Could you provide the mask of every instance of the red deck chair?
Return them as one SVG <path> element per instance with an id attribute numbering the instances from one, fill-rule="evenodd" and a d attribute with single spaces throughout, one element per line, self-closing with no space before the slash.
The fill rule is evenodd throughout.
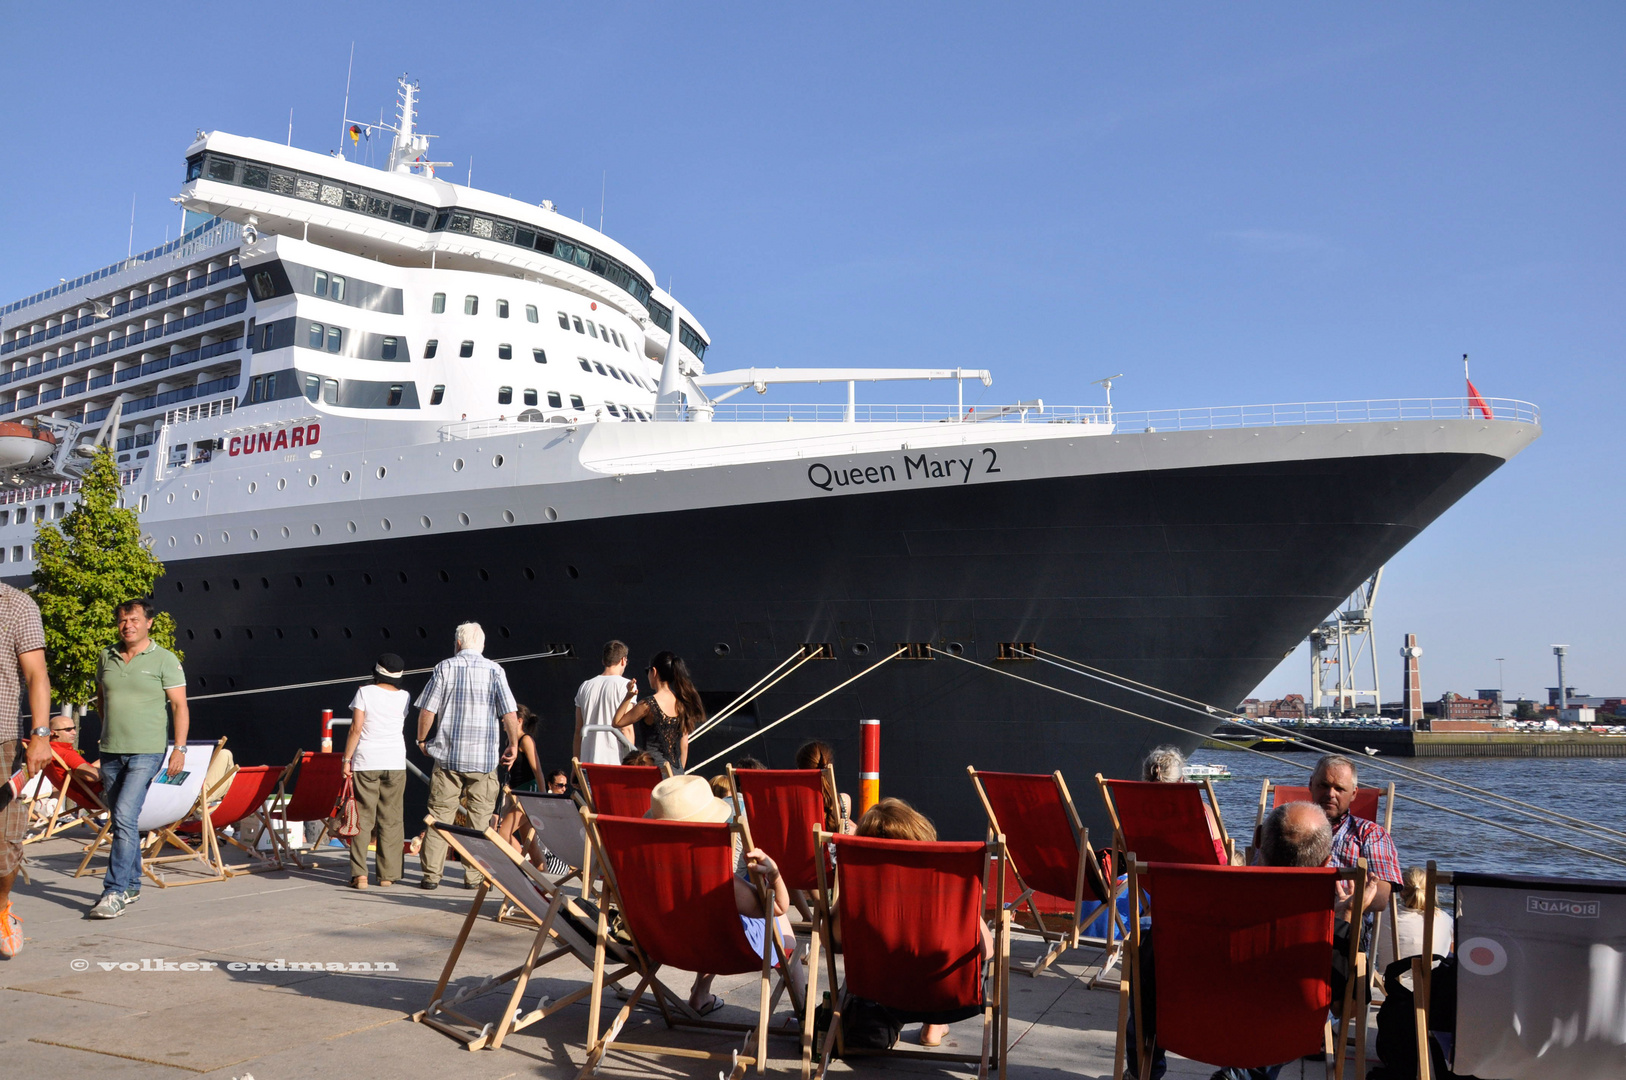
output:
<path id="1" fill-rule="evenodd" d="M 841 820 L 833 768 L 800 770 L 735 769 L 730 765 L 725 769 L 736 804 L 744 807 L 751 840 L 775 861 L 788 888 L 811 893 L 819 887 L 816 865 L 818 857 L 813 831 L 826 828 L 830 819 Z"/>
<path id="2" fill-rule="evenodd" d="M 313 856 L 329 836 L 327 821 L 334 816 L 343 785 L 342 754 L 335 752 L 301 752 L 296 759 L 297 768 L 292 795 L 286 793 L 287 769 L 278 780 L 278 806 L 272 810 L 268 818 L 273 827 L 277 824 L 289 825 L 311 821 L 323 821 L 323 828 L 305 855 Z M 285 856 L 301 868 L 306 868 L 306 863 L 298 851 L 289 846 Z"/>
<path id="3" fill-rule="evenodd" d="M 1122 1080 L 1126 1052 L 1136 1055 L 1136 1076 L 1151 1076 L 1153 1044 L 1195 1061 L 1224 1068 L 1261 1068 L 1323 1051 L 1329 1007 L 1337 1007 L 1345 1032 L 1355 1015 L 1357 977 L 1348 978 L 1342 1002 L 1333 1002 L 1329 979 L 1333 960 L 1336 881 L 1352 881 L 1357 921 L 1365 876 L 1364 864 L 1356 869 L 1231 867 L 1144 863 L 1132 852 L 1128 857 L 1130 906 L 1127 979 L 1122 983 L 1114 1080 Z M 1142 890 L 1149 894 L 1155 915 L 1155 1003 L 1147 993 L 1142 965 Z M 1137 1017 L 1147 1017 L 1147 1006 L 1155 1006 L 1155 1033 L 1145 1022 L 1137 1023 L 1137 1047 L 1126 1048 L 1126 1020 L 1131 996 Z M 1345 1040 L 1340 1040 L 1328 1075 L 1342 1078 L 1346 1059 Z M 1350 935 L 1347 971 L 1359 972 L 1358 935 Z M 1358 1040 L 1364 1047 L 1366 1015 L 1360 1010 Z"/>
<path id="4" fill-rule="evenodd" d="M 1105 949 L 1100 973 L 1113 967 L 1121 948 L 1115 909 L 1117 890 L 1104 875 L 1060 771 L 1047 775 L 979 771 L 967 768 L 989 821 L 990 836 L 1005 836 L 1007 863 L 1013 867 L 1021 893 L 1010 903 L 1013 910 L 1026 903 L 1047 948 L 1043 956 L 1031 963 L 1015 965 L 1036 977 L 1068 949 L 1080 947 L 1082 930 L 1103 903 L 1114 911 L 1106 940 L 1090 940 Z M 1063 905 L 1070 904 L 1071 930 L 1047 928 L 1036 894 L 1062 899 Z"/>
<path id="5" fill-rule="evenodd" d="M 768 1023 L 777 994 L 772 989 L 771 949 L 754 950 L 745 935 L 733 890 L 733 837 L 740 832 L 740 824 L 680 822 L 597 815 L 584 809 L 583 816 L 605 880 L 605 903 L 600 903 L 585 1062 L 577 1080 L 590 1076 L 610 1048 L 638 1053 L 733 1061 L 730 1080 L 740 1080 L 749 1064 L 762 1073 L 767 1055 Z M 716 1053 L 622 1041 L 617 1038 L 632 1011 L 663 967 L 724 975 L 760 972 L 758 1019 L 753 1026 L 694 1019 L 655 984 L 654 996 L 668 1027 L 683 1024 L 719 1030 L 756 1032 L 755 1054 Z M 601 1037 L 600 1015 L 609 927 L 606 908 L 612 900 L 622 915 L 640 982 Z"/>
<path id="6" fill-rule="evenodd" d="M 1192 865 L 1228 865 L 1235 846 L 1226 833 L 1211 783 L 1165 783 L 1106 779 L 1095 774 L 1115 832 L 1115 847 L 1121 854 L 1136 852 L 1143 861 Z"/>
<path id="7" fill-rule="evenodd" d="M 913 1020 L 923 1015 L 979 1008 L 984 1019 L 981 1055 L 965 1055 L 926 1049 L 857 1050 L 845 1048 L 841 1031 L 842 985 L 838 982 L 833 952 L 827 957 L 834 1009 L 822 1048 L 817 1076 L 824 1077 L 833 1049 L 844 1057 L 870 1053 L 978 1063 L 978 1080 L 985 1080 L 992 1062 L 1005 1077 L 1009 980 L 1009 913 L 1004 906 L 1003 836 L 984 842 L 919 842 L 820 834 L 819 843 L 834 843 L 846 993 L 872 1000 Z M 992 891 L 998 913 L 993 962 L 983 966 L 981 928 L 986 893 Z M 803 1078 L 808 1078 L 818 959 L 816 952 L 809 954 L 808 1012 L 804 1020 Z M 820 897 L 820 918 L 829 923 L 828 888 Z"/>
<path id="8" fill-rule="evenodd" d="M 231 778 L 230 784 L 217 805 L 211 809 L 210 822 L 215 831 L 216 845 L 227 844 L 246 853 L 250 861 L 243 866 L 227 867 L 228 876 L 282 868 L 286 846 L 281 836 L 270 824 L 268 801 L 278 790 L 287 767 L 269 766 L 237 767 Z M 246 819 L 253 819 L 259 822 L 270 846 L 268 855 L 232 835 L 226 835 L 223 830 Z M 201 822 L 187 822 L 176 830 L 184 835 L 197 835 L 201 830 Z"/>
<path id="9" fill-rule="evenodd" d="M 572 760 L 578 784 L 588 809 L 603 816 L 642 817 L 650 809 L 653 788 L 663 779 L 663 772 L 658 766 L 631 766 L 594 764 Z"/>
<path id="10" fill-rule="evenodd" d="M 52 759 L 43 770 L 47 781 L 55 791 L 55 805 L 45 821 L 42 832 L 28 838 L 25 843 L 52 838 L 79 824 L 94 825 L 94 815 L 105 813 L 107 809 L 102 799 L 102 790 L 100 782 L 88 784 L 72 774 L 72 769 L 85 761 L 69 744 L 52 742 Z"/>

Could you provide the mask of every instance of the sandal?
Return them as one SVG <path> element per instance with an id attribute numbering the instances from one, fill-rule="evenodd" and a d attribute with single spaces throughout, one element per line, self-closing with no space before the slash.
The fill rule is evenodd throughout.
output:
<path id="1" fill-rule="evenodd" d="M 393 880 L 383 879 L 378 880 L 378 887 L 389 887 L 393 886 L 394 882 Z"/>
<path id="2" fill-rule="evenodd" d="M 702 1004 L 697 1004 L 691 1001 L 690 1007 L 698 1016 L 704 1016 L 721 1009 L 725 1003 L 720 997 L 714 994 L 710 994 L 707 1001 Z"/>
<path id="3" fill-rule="evenodd" d="M 363 890 L 368 889 L 368 881 L 365 875 L 351 878 L 350 887 L 354 889 Z"/>

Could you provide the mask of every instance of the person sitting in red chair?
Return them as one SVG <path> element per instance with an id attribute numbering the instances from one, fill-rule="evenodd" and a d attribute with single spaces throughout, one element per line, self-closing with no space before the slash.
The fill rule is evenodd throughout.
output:
<path id="1" fill-rule="evenodd" d="M 78 729 L 77 721 L 70 717 L 58 715 L 52 718 L 50 736 L 52 749 L 70 770 L 74 778 L 84 784 L 86 788 L 100 793 L 101 788 L 100 770 L 98 762 L 86 760 L 73 746 L 71 742 Z"/>

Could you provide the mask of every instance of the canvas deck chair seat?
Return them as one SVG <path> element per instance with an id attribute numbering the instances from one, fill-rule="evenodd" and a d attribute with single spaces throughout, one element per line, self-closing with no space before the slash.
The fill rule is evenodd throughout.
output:
<path id="1" fill-rule="evenodd" d="M 833 911 L 823 890 L 818 911 L 827 928 L 833 914 L 840 926 L 845 983 L 838 981 L 834 953 L 826 953 L 834 1009 L 822 1047 L 816 1076 L 823 1078 L 833 1053 L 846 1057 L 871 1054 L 977 1063 L 979 1080 L 986 1078 L 991 1064 L 1005 1077 L 1009 986 L 1009 914 L 1004 905 L 1002 836 L 986 842 L 919 842 L 821 834 L 820 843 L 834 843 L 837 884 Z M 845 1046 L 840 1019 L 847 995 L 877 1002 L 902 1022 L 949 1022 L 981 1015 L 983 1026 L 980 1054 L 971 1055 L 932 1049 L 861 1050 Z M 982 960 L 982 929 L 985 895 L 991 891 L 997 912 L 992 962 Z M 815 976 L 819 960 L 816 940 L 809 957 L 808 1003 L 818 999 Z M 811 1011 L 804 1025 L 803 1078 L 810 1076 Z"/>
<path id="2" fill-rule="evenodd" d="M 1009 903 L 1013 911 L 1026 904 L 1037 930 L 1047 947 L 1040 959 L 1016 966 L 1035 977 L 1069 949 L 1085 941 L 1081 933 L 1104 904 L 1110 911 L 1107 937 L 1087 941 L 1106 950 L 1096 979 L 1115 964 L 1121 946 L 1120 925 L 1116 917 L 1116 887 L 1107 881 L 1060 771 L 1048 775 L 987 772 L 967 768 L 988 820 L 990 836 L 1004 835 L 1006 864 L 1011 867 L 1020 890 Z M 1036 894 L 1062 898 L 1070 904 L 1070 920 L 1052 915 L 1048 926 Z"/>
<path id="3" fill-rule="evenodd" d="M 213 790 L 204 788 L 210 765 L 227 740 L 223 738 L 215 742 L 187 742 L 186 766 L 179 775 L 179 783 L 166 783 L 168 757 L 148 786 L 136 824 L 141 840 L 141 872 L 160 888 L 225 880 L 228 876 L 211 827 L 210 803 L 218 800 L 228 784 L 232 773 L 218 780 Z M 91 858 L 111 842 L 113 824 L 110 813 L 105 824 L 87 847 L 74 876 L 86 876 Z M 179 833 L 178 827 L 187 820 L 202 821 L 202 831 L 194 845 Z M 191 874 L 179 880 L 168 880 L 171 873 Z M 93 872 L 105 874 L 105 867 Z M 178 853 L 167 853 L 171 847 Z"/>
<path id="4" fill-rule="evenodd" d="M 532 848 L 527 854 L 540 861 L 543 850 L 550 852 L 569 867 L 569 872 L 556 876 L 547 871 L 545 862 L 536 870 L 553 888 L 562 888 L 573 879 L 581 883 L 580 887 L 585 894 L 584 874 L 589 863 L 586 834 L 576 801 L 571 796 L 539 792 L 517 791 L 509 794 L 524 813 L 533 833 Z M 499 922 L 515 921 L 532 922 L 532 914 L 526 909 L 514 905 L 505 898 L 496 917 Z"/>
<path id="5" fill-rule="evenodd" d="M 593 971 L 597 941 L 597 910 L 593 905 L 571 896 L 506 843 L 495 830 L 480 831 L 431 821 L 428 826 L 437 830 L 468 864 L 479 869 L 483 877 L 426 1008 L 411 1017 L 462 1042 L 468 1049 L 499 1048 L 507 1036 L 586 998 L 592 990 L 590 983 L 554 1001 L 544 997 L 529 1013 L 520 1011 L 528 984 L 535 971 L 567 956 Z M 474 924 L 492 888 L 538 929 L 520 965 L 447 995 L 447 989 Z M 467 1015 L 469 1003 L 512 982 L 514 986 L 496 1020 L 482 1021 Z M 637 971 L 626 945 L 612 934 L 606 944 L 607 978 L 613 981 Z"/>
<path id="6" fill-rule="evenodd" d="M 335 752 L 301 752 L 294 760 L 298 770 L 293 777 L 294 789 L 290 794 L 286 789 L 288 777 L 294 766 L 284 772 L 279 780 L 277 807 L 268 815 L 273 834 L 277 834 L 276 825 L 289 826 L 310 821 L 322 821 L 322 829 L 304 854 L 285 844 L 282 854 L 297 866 L 307 868 L 307 860 L 319 850 L 330 835 L 329 822 L 334 816 L 343 786 L 342 754 Z"/>
<path id="7" fill-rule="evenodd" d="M 40 817 L 39 831 L 26 838 L 25 843 L 53 838 L 80 824 L 99 830 L 95 817 L 107 813 L 100 782 L 88 782 L 72 771 L 86 760 L 69 744 L 52 742 L 52 759 L 43 770 L 44 779 L 54 792 L 54 796 L 37 795 L 30 803 L 31 813 L 40 798 L 53 797 L 53 805 L 49 813 Z"/>
<path id="8" fill-rule="evenodd" d="M 1226 832 L 1210 780 L 1199 783 L 1166 783 L 1104 779 L 1101 774 L 1095 774 L 1114 830 L 1114 846 L 1123 855 L 1135 851 L 1143 861 L 1191 865 L 1228 866 L 1235 846 Z"/>
<path id="9" fill-rule="evenodd" d="M 770 1015 L 786 982 L 781 964 L 781 987 L 774 989 L 775 958 L 784 955 L 769 898 L 759 882 L 757 892 L 767 914 L 761 948 L 750 943 L 734 894 L 734 837 L 744 840 L 742 822 L 706 823 L 609 816 L 582 812 L 605 885 L 605 904 L 600 904 L 587 1038 L 587 1057 L 577 1080 L 592 1074 L 610 1050 L 731 1062 L 730 1080 L 738 1080 L 751 1064 L 762 1073 L 766 1059 Z M 663 968 L 723 975 L 758 974 L 758 1016 L 755 1024 L 743 1025 L 698 1018 L 685 1007 L 677 1008 L 655 980 Z M 743 1052 L 721 1053 L 621 1039 L 623 1028 L 645 992 L 652 989 L 667 1028 L 683 1025 L 716 1030 L 754 1032 L 754 1048 L 749 1035 Z M 631 942 L 637 986 L 601 1035 L 600 1016 L 610 936 L 606 904 L 614 901 Z M 793 990 L 792 999 L 797 1016 L 804 1012 Z"/>
<path id="10" fill-rule="evenodd" d="M 766 852 L 775 861 L 788 888 L 810 894 L 820 888 L 816 864 L 819 857 L 814 832 L 828 827 L 829 821 L 842 822 L 832 767 L 802 770 L 734 769 L 732 765 L 725 768 L 735 804 L 743 808 L 752 843 Z"/>
<path id="11" fill-rule="evenodd" d="M 228 876 L 282 868 L 285 849 L 280 833 L 270 827 L 268 802 L 278 789 L 286 767 L 262 765 L 236 768 L 218 804 L 210 808 L 210 824 L 214 831 L 217 851 L 222 843 L 247 854 L 248 861 L 241 865 L 226 866 Z M 265 854 L 225 830 L 246 820 L 256 822 L 268 838 L 269 850 Z M 184 836 L 202 835 L 202 821 L 188 821 L 176 829 Z"/>
<path id="12" fill-rule="evenodd" d="M 663 770 L 657 766 L 601 765 L 573 760 L 578 786 L 588 809 L 597 814 L 628 817 L 642 817 L 650 809 L 653 789 L 664 778 Z"/>
<path id="13" fill-rule="evenodd" d="M 1456 1075 L 1529 1080 L 1613 1080 L 1626 1076 L 1626 881 L 1442 872 L 1429 861 L 1426 875 L 1423 956 L 1413 959 L 1412 974 L 1417 1016 L 1415 1028 L 1420 1079 L 1429 1080 L 1434 1074 L 1427 1042 L 1430 1031 L 1453 1031 L 1453 1052 L 1447 1063 Z M 1440 883 L 1455 887 L 1456 982 L 1454 1016 L 1433 1016 L 1429 1008 L 1436 972 L 1425 958 L 1449 950 L 1432 939 Z"/>
<path id="14" fill-rule="evenodd" d="M 1360 1045 L 1365 1045 L 1365 1009 L 1357 1009 L 1357 978 L 1347 978 L 1341 1000 L 1332 1000 L 1337 881 L 1348 880 L 1356 897 L 1362 895 L 1366 869 L 1232 867 L 1145 863 L 1132 851 L 1128 858 L 1131 915 L 1120 1004 L 1114 1080 L 1123 1078 L 1126 1061 L 1133 1060 L 1137 1077 L 1152 1076 L 1154 1048 L 1215 1067 L 1249 1069 L 1289 1062 L 1324 1051 L 1329 1009 L 1335 1009 L 1346 1032 L 1357 1013 Z M 1342 1079 L 1347 1051 L 1341 1039 L 1326 1072 Z M 1150 898 L 1155 949 L 1142 928 L 1142 895 Z M 1358 940 L 1347 937 L 1346 971 L 1359 972 Z M 1126 1026 L 1132 1002 L 1136 1019 L 1135 1044 L 1129 1047 Z M 1364 1079 L 1364 1059 L 1354 1075 Z"/>

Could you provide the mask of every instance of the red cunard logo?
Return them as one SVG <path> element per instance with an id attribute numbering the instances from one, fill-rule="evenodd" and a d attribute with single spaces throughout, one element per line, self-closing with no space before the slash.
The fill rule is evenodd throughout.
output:
<path id="1" fill-rule="evenodd" d="M 316 445 L 320 438 L 320 423 L 305 425 L 232 437 L 228 443 L 228 456 L 247 455 Z"/>

